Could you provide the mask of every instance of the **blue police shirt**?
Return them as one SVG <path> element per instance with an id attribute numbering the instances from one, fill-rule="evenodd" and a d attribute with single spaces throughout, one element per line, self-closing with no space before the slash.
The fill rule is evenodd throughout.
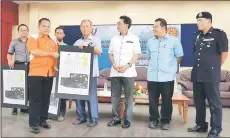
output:
<path id="1" fill-rule="evenodd" d="M 178 67 L 177 58 L 183 56 L 183 49 L 180 41 L 175 37 L 171 35 L 167 34 L 160 40 L 156 37 L 152 37 L 152 38 L 148 40 L 147 45 L 147 53 L 151 58 L 149 64 L 147 75 L 147 80 L 149 81 L 160 82 L 164 82 L 171 81 L 175 80 L 177 69 L 178 71 Z"/>

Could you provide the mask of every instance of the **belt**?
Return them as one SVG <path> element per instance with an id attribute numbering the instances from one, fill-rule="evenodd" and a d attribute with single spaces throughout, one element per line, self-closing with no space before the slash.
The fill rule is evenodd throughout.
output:
<path id="1" fill-rule="evenodd" d="M 31 62 L 25 62 L 15 61 L 15 64 L 23 64 L 27 65 Z"/>

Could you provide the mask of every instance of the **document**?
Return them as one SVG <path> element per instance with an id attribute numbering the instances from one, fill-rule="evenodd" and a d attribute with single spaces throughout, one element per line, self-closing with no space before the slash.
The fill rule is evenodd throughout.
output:
<path id="1" fill-rule="evenodd" d="M 3 103 L 12 104 L 24 105 L 25 103 L 25 88 L 26 90 L 25 71 L 23 70 L 3 70 Z"/>
<path id="2" fill-rule="evenodd" d="M 56 93 L 69 94 L 87 95 L 89 94 L 90 66 L 91 57 L 91 53 L 74 52 L 70 52 L 62 51 L 64 52 L 60 52 L 60 58 L 59 73 L 58 92 Z"/>

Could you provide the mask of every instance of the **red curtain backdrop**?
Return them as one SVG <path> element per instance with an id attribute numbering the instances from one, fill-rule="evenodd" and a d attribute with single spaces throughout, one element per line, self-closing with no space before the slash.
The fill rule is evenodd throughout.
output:
<path id="1" fill-rule="evenodd" d="M 18 4 L 15 3 L 9 0 L 2 0 L 1 3 L 1 60 L 1 64 L 7 64 L 7 59 L 6 57 L 8 48 L 12 38 L 12 26 L 14 25 L 18 25 Z"/>
<path id="2" fill-rule="evenodd" d="M 12 38 L 12 24 L 8 23 L 4 21 L 1 21 L 1 25 L 2 29 L 1 28 L 2 33 L 1 38 L 1 61 L 2 59 L 1 63 L 3 64 L 7 64 L 7 59 L 6 57 L 8 48 Z"/>

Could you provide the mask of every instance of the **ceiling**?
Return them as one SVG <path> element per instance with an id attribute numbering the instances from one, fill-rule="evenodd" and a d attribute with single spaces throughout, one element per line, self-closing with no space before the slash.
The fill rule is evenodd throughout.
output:
<path id="1" fill-rule="evenodd" d="M 76 3 L 85 2 L 83 3 L 88 2 L 96 2 L 94 1 L 56 1 L 42 0 L 37 1 L 39 0 L 14 0 L 12 1 L 18 4 L 27 3 Z"/>

